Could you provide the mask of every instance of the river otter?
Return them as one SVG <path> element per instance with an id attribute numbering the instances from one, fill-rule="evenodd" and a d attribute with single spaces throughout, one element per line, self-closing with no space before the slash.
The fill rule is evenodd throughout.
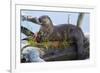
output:
<path id="1" fill-rule="evenodd" d="M 42 16 L 37 19 L 38 18 L 33 18 L 27 17 L 27 20 L 37 24 L 41 25 L 41 27 L 39 31 L 39 36 L 43 38 L 40 39 L 40 41 L 45 41 L 45 39 L 49 40 L 50 41 L 64 41 L 64 40 L 68 41 L 69 40 L 73 42 L 76 47 L 75 46 L 77 54 L 77 58 L 75 59 L 83 60 L 81 59 L 85 59 L 89 57 L 85 51 L 84 45 L 84 41 L 85 37 L 83 32 L 82 32 L 81 28 L 78 27 L 74 25 L 70 24 L 61 24 L 57 26 L 54 26 L 52 21 L 49 16 L 43 15 L 45 16 Z"/>

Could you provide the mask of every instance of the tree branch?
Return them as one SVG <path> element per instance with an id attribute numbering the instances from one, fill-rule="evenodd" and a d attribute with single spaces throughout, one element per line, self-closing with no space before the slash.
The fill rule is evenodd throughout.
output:
<path id="1" fill-rule="evenodd" d="M 77 24 L 78 27 L 81 27 L 84 15 L 84 13 L 80 13 L 78 17 Z"/>
<path id="2" fill-rule="evenodd" d="M 22 26 L 21 27 L 21 32 L 25 34 L 27 36 L 33 36 L 35 34 L 33 32 L 26 28 Z"/>

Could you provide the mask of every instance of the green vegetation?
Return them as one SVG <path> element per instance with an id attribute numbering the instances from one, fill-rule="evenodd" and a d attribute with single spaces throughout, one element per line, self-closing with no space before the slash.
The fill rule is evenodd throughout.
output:
<path id="1" fill-rule="evenodd" d="M 36 47 L 49 49 L 50 48 L 57 48 L 55 49 L 59 48 L 63 48 L 61 49 L 70 47 L 70 43 L 69 43 L 66 41 L 61 41 L 63 42 L 59 41 L 48 41 L 47 39 L 43 42 L 39 43 L 38 44 L 34 38 L 30 37 L 28 41 L 29 45 Z"/>

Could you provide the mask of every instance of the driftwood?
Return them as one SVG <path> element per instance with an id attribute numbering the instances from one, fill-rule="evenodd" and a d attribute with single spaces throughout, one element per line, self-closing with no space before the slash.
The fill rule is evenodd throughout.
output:
<path id="1" fill-rule="evenodd" d="M 33 32 L 26 28 L 22 26 L 21 27 L 21 32 L 25 34 L 27 36 L 33 36 L 35 34 Z"/>
<path id="2" fill-rule="evenodd" d="M 46 61 L 56 61 L 71 60 L 77 60 L 77 52 L 76 48 L 72 43 L 71 41 L 70 43 L 63 41 L 62 42 L 56 41 L 47 41 L 39 43 L 37 43 L 34 39 L 30 38 L 28 41 L 31 45 L 31 46 L 40 48 L 40 50 L 44 52 L 44 55 L 40 55 L 42 56 L 40 57 Z M 89 44 L 88 43 L 83 46 L 87 47 L 84 49 L 87 53 L 88 56 L 89 54 L 89 46 L 88 48 Z"/>

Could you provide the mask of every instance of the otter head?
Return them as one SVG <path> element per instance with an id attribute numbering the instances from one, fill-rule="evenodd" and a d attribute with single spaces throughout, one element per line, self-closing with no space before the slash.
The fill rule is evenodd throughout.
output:
<path id="1" fill-rule="evenodd" d="M 50 36 L 53 31 L 53 24 L 49 16 L 44 15 L 44 16 L 39 17 L 39 19 L 38 19 L 40 23 L 41 27 L 39 31 L 40 32 L 39 36 L 40 35 L 42 40 L 43 40 L 49 37 L 49 34 Z"/>
<path id="2" fill-rule="evenodd" d="M 46 27 L 51 26 L 53 25 L 53 24 L 49 16 L 45 15 L 40 17 L 39 18 L 39 22 L 40 22 L 42 26 L 48 26 Z"/>

